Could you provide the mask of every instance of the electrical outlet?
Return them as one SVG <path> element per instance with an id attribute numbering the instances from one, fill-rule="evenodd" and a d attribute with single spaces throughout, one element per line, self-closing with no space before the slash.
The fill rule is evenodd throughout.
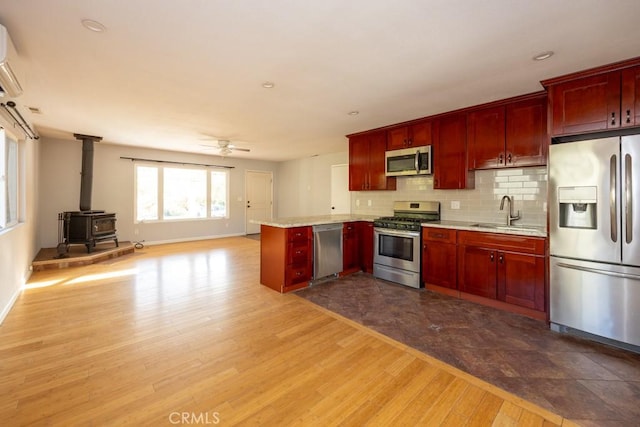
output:
<path id="1" fill-rule="evenodd" d="M 134 229 L 134 234 L 137 235 L 139 234 L 139 229 L 137 228 Z"/>
<path id="2" fill-rule="evenodd" d="M 369 199 L 367 202 L 367 206 L 370 207 L 372 206 L 372 201 Z"/>
<path id="3" fill-rule="evenodd" d="M 360 200 L 358 199 L 356 199 L 356 207 L 360 207 Z"/>
<path id="4" fill-rule="evenodd" d="M 451 209 L 456 209 L 454 210 L 460 209 L 460 201 L 451 201 Z"/>

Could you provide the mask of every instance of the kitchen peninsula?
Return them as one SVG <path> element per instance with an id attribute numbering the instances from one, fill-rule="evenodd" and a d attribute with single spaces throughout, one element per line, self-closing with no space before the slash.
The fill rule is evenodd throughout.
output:
<path id="1" fill-rule="evenodd" d="M 373 216 L 361 215 L 322 215 L 318 216 L 281 218 L 258 222 L 261 226 L 261 246 L 260 283 L 277 291 L 283 293 L 306 287 L 313 278 L 313 226 L 327 224 L 342 224 L 342 260 L 343 267 L 340 274 L 346 274 L 356 271 L 371 271 L 373 262 Z"/>

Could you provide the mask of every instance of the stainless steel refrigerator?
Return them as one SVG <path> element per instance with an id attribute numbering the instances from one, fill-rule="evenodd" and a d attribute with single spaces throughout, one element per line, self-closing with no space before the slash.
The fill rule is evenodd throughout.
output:
<path id="1" fill-rule="evenodd" d="M 638 204 L 640 185 L 640 135 L 634 135 L 554 144 L 549 149 L 549 216 L 550 250 L 550 320 L 553 329 L 563 331 L 577 330 L 608 339 L 636 350 L 640 344 L 640 208 Z"/>

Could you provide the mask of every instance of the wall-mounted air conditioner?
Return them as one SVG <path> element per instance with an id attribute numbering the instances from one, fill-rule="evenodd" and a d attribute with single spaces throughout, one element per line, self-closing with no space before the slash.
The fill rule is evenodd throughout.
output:
<path id="1" fill-rule="evenodd" d="M 16 55 L 15 49 L 12 43 L 6 28 L 2 25 L 0 25 L 0 97 L 18 97 L 22 92 L 22 88 L 15 75 L 11 67 L 10 62 Z"/>

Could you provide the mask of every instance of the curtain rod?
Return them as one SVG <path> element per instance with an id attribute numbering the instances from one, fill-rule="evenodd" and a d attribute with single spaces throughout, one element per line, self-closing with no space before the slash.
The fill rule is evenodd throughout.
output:
<path id="1" fill-rule="evenodd" d="M 1 103 L 0 105 L 7 113 L 11 118 L 22 130 L 25 135 L 30 139 L 38 141 L 39 137 L 33 129 L 29 125 L 25 119 L 17 109 L 15 102 L 11 101 L 6 102 L 8 103 Z"/>
<path id="2" fill-rule="evenodd" d="M 202 166 L 219 168 L 232 169 L 236 167 L 234 166 L 216 165 L 185 162 L 162 160 L 147 159 L 143 158 L 125 157 L 121 156 L 120 159 L 135 161 L 142 161 L 160 163 L 164 163 L 182 165 Z"/>

